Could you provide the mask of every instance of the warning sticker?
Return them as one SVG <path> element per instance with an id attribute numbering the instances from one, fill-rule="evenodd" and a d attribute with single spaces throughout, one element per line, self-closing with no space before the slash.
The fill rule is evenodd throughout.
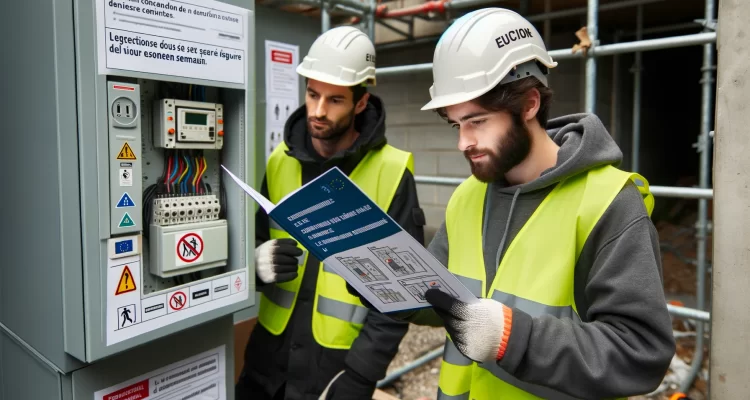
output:
<path id="1" fill-rule="evenodd" d="M 136 207 L 134 202 L 127 192 L 124 192 L 122 196 L 118 202 L 116 206 L 116 208 Z"/>
<path id="2" fill-rule="evenodd" d="M 171 294 L 169 298 L 169 303 L 170 311 L 178 311 L 184 308 L 188 301 L 187 296 L 182 291 L 178 291 Z"/>
<path id="3" fill-rule="evenodd" d="M 123 228 L 134 227 L 135 223 L 132 219 L 127 212 L 125 212 L 118 226 L 119 228 Z"/>
<path id="4" fill-rule="evenodd" d="M 126 168 L 120 168 L 119 171 L 119 180 L 120 186 L 126 187 L 133 186 L 133 169 L 130 167 Z"/>
<path id="5" fill-rule="evenodd" d="M 94 393 L 94 400 L 180 400 L 184 399 L 197 400 L 226 400 L 227 396 L 226 381 L 226 347 L 223 345 L 141 375 L 119 384 Z"/>
<path id="6" fill-rule="evenodd" d="M 201 262 L 203 259 L 204 245 L 202 231 L 192 231 L 190 232 L 183 232 L 175 234 L 176 244 L 176 266 L 182 266 Z"/>
<path id="7" fill-rule="evenodd" d="M 128 265 L 125 265 L 119 281 L 115 295 L 119 295 L 130 292 L 136 290 L 136 286 L 131 272 Z"/>
<path id="8" fill-rule="evenodd" d="M 107 290 L 106 345 L 110 346 L 200 314 L 247 300 L 249 296 L 246 270 L 230 272 L 216 276 L 208 280 L 204 280 L 156 292 L 144 294 L 143 289 L 141 255 L 135 255 L 108 259 Z M 190 242 L 192 237 L 185 233 L 179 237 L 185 236 L 186 242 L 196 249 Z M 198 237 L 202 237 L 200 232 L 193 232 Z"/>
<path id="9" fill-rule="evenodd" d="M 117 159 L 120 160 L 136 160 L 136 158 L 135 154 L 132 149 L 126 141 L 118 154 Z"/>

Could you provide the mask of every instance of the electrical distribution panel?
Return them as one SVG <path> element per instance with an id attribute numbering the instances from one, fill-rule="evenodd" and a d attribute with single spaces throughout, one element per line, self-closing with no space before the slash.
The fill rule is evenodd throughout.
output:
<path id="1" fill-rule="evenodd" d="M 111 234 L 107 244 L 106 339 L 109 346 L 130 339 L 144 329 L 158 330 L 192 311 L 196 315 L 235 303 L 243 304 L 249 300 L 246 238 L 247 216 L 243 207 L 244 196 L 226 197 L 228 178 L 222 175 L 221 165 L 231 164 L 231 153 L 242 148 L 222 146 L 226 137 L 239 144 L 244 143 L 244 96 L 231 89 L 149 79 L 124 80 L 111 77 L 107 82 L 111 205 L 110 210 Z M 233 169 L 242 170 L 243 164 L 234 164 Z M 231 209 L 237 218 L 228 218 Z"/>
<path id="2" fill-rule="evenodd" d="M 3 62 L 9 73 L 0 74 L 9 116 L 9 131 L 34 131 L 33 139 L 7 142 L 7 192 L 20 194 L 7 197 L 4 240 L 5 260 L 0 279 L 0 399 L 79 399 L 102 400 L 137 396 L 152 398 L 231 398 L 233 364 L 232 315 L 255 304 L 253 251 L 254 213 L 248 197 L 226 174 L 222 166 L 252 185 L 255 174 L 254 126 L 255 122 L 255 37 L 253 4 L 238 0 L 129 1 L 125 0 L 17 1 L 13 13 L 0 14 L 0 24 L 18 34 L 20 49 L 35 49 Z"/>

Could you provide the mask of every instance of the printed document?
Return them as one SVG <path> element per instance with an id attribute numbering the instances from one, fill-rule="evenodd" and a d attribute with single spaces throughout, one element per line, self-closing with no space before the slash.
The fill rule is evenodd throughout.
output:
<path id="1" fill-rule="evenodd" d="M 265 210 L 272 220 L 316 257 L 324 262 L 327 272 L 333 271 L 344 279 L 382 313 L 430 307 L 423 294 L 430 288 L 439 289 L 465 302 L 474 302 L 478 299 L 444 266 L 376 204 L 351 180 L 337 168 L 332 169 L 285 197 L 278 204 L 274 204 L 222 166 L 234 181 Z"/>

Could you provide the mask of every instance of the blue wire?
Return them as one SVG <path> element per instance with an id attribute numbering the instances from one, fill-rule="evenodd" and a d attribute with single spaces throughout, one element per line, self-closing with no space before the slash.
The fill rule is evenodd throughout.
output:
<path id="1" fill-rule="evenodd" d="M 186 172 L 185 178 L 186 180 L 182 182 L 183 188 L 183 193 L 189 192 L 188 191 L 188 186 L 187 182 L 189 182 L 189 178 L 191 174 L 191 172 L 190 163 L 188 158 L 185 154 L 183 156 L 186 162 L 187 174 Z"/>

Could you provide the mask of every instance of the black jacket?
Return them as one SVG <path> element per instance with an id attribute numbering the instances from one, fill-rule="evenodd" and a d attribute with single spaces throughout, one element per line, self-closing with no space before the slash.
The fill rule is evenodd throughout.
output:
<path id="1" fill-rule="evenodd" d="M 371 310 L 362 330 L 349 351 L 324 348 L 314 340 L 311 329 L 319 260 L 309 255 L 297 301 L 287 329 L 280 336 L 274 336 L 258 323 L 254 329 L 245 351 L 245 366 L 241 379 L 250 382 L 255 387 L 261 386 L 268 395 L 275 394 L 285 382 L 286 399 L 316 399 L 336 373 L 347 367 L 374 383 L 384 377 L 388 366 L 397 352 L 400 343 L 409 328 L 407 323 L 396 321 Z M 385 129 L 385 110 L 380 99 L 370 94 L 370 100 L 365 110 L 356 117 L 355 126 L 360 135 L 352 146 L 328 159 L 321 158 L 313 148 L 310 137 L 307 133 L 306 110 L 304 106 L 295 111 L 289 118 L 285 126 L 284 139 L 289 149 L 286 154 L 300 161 L 302 168 L 302 181 L 303 185 L 337 165 L 348 176 L 368 151 L 380 148 L 386 144 Z M 402 179 L 387 213 L 418 241 L 424 243 L 424 214 L 419 206 L 414 176 L 407 170 Z M 269 218 L 263 210 L 259 209 L 256 216 L 256 245 L 269 240 Z M 263 195 L 269 196 L 265 176 L 260 190 Z M 263 284 L 261 280 L 255 279 L 259 289 Z"/>

